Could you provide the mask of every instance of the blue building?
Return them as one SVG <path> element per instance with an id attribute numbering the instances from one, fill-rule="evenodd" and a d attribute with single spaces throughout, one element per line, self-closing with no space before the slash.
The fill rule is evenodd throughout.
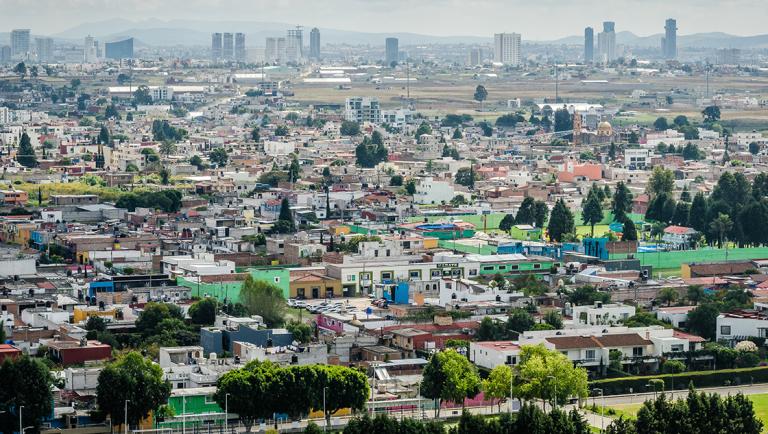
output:
<path id="1" fill-rule="evenodd" d="M 246 324 L 241 325 L 231 325 L 223 328 L 215 327 L 205 327 L 200 329 L 200 342 L 206 355 L 213 353 L 221 354 L 225 352 L 232 352 L 233 346 L 233 342 L 244 342 L 253 344 L 261 347 L 282 346 L 287 346 L 292 344 L 294 340 L 292 333 L 285 329 L 280 328 L 272 329 L 258 329 L 256 325 Z"/>
<path id="2" fill-rule="evenodd" d="M 134 56 L 134 38 L 129 38 L 124 40 L 106 43 L 104 44 L 105 48 L 105 57 L 110 59 L 114 59 L 118 60 L 123 59 L 132 59 Z"/>

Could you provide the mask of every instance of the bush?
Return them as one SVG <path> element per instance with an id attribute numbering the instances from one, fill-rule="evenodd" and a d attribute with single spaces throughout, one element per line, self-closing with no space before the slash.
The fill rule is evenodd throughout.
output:
<path id="1" fill-rule="evenodd" d="M 676 360 L 667 360 L 662 366 L 661 371 L 665 374 L 674 374 L 681 373 L 686 371 L 686 367 L 684 363 L 680 361 Z"/>
<path id="2" fill-rule="evenodd" d="M 687 389 L 689 384 L 693 384 L 696 388 L 717 387 L 726 385 L 726 383 L 733 385 L 768 382 L 768 367 L 730 369 L 714 371 L 699 371 L 651 376 L 639 376 L 597 380 L 590 383 L 590 388 L 598 387 L 604 390 L 605 395 L 613 395 L 646 392 L 646 384 L 654 380 L 664 381 L 665 390 L 678 390 Z"/>

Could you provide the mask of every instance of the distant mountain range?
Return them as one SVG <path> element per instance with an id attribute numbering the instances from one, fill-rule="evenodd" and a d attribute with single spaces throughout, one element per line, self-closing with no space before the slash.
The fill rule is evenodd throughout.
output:
<path id="1" fill-rule="evenodd" d="M 81 44 L 84 37 L 90 34 L 103 43 L 131 37 L 136 38 L 138 46 L 208 46 L 211 42 L 211 32 L 241 32 L 246 33 L 247 46 L 264 46 L 264 38 L 283 36 L 293 25 L 285 23 L 238 21 L 164 20 L 152 19 L 137 21 L 117 18 L 108 20 L 81 24 L 62 32 L 51 35 L 58 43 Z M 320 28 L 322 43 L 360 45 L 383 46 L 385 38 L 392 37 L 399 38 L 401 46 L 420 44 L 492 44 L 492 34 L 487 37 L 471 36 L 438 36 L 404 32 L 383 33 L 360 32 L 326 28 Z M 716 32 L 685 35 L 678 35 L 678 46 L 682 48 L 768 48 L 768 34 L 751 36 L 739 36 Z M 662 34 L 640 36 L 628 31 L 617 32 L 617 43 L 631 47 L 646 48 L 655 48 L 660 46 Z M 579 45 L 583 44 L 583 37 L 579 35 L 548 41 L 523 40 L 527 43 L 534 44 Z M 8 43 L 8 33 L 0 33 L 0 43 Z M 310 27 L 305 29 L 305 41 L 308 45 Z"/>

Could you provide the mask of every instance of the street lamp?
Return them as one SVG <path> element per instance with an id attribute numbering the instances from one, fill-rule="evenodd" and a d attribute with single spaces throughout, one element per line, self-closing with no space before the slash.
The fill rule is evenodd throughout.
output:
<path id="1" fill-rule="evenodd" d="M 324 431 L 327 432 L 329 419 L 327 415 L 326 404 L 326 391 L 328 387 L 326 385 L 323 389 L 323 414 L 325 421 Z"/>
<path id="2" fill-rule="evenodd" d="M 22 425 L 23 427 L 22 421 L 22 417 L 24 405 L 20 405 L 19 408 L 19 424 L 20 434 L 23 434 L 23 430 Z"/>
<path id="3" fill-rule="evenodd" d="M 128 434 L 128 404 L 131 400 L 125 400 L 124 405 L 124 434 Z"/>
<path id="4" fill-rule="evenodd" d="M 224 422 L 225 426 L 228 426 L 228 397 L 230 394 L 231 393 L 226 393 L 225 396 L 225 411 Z"/>
<path id="5" fill-rule="evenodd" d="M 649 383 L 646 384 L 646 388 L 652 387 L 653 388 L 654 396 L 654 400 L 658 399 L 657 398 L 657 392 L 656 385 L 649 382 Z"/>
<path id="6" fill-rule="evenodd" d="M 185 434 L 186 411 L 186 406 L 185 408 L 186 402 L 186 396 L 182 396 L 182 434 Z"/>
<path id="7" fill-rule="evenodd" d="M 551 379 L 553 380 L 554 394 L 553 406 L 553 410 L 557 408 L 557 394 L 555 378 L 554 376 L 547 376 L 547 379 Z"/>
<path id="8" fill-rule="evenodd" d="M 604 418 L 605 402 L 605 398 L 604 393 L 602 388 L 596 388 L 592 390 L 595 392 L 599 391 L 602 399 L 601 412 L 601 433 L 605 432 L 604 431 Z"/>

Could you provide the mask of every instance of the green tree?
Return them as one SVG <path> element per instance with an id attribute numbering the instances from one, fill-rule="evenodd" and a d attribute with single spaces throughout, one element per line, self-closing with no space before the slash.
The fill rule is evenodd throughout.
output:
<path id="1" fill-rule="evenodd" d="M 152 98 L 149 87 L 145 85 L 140 85 L 134 92 L 133 96 L 134 104 L 139 105 L 147 105 L 152 104 Z"/>
<path id="2" fill-rule="evenodd" d="M 727 235 L 733 227 L 733 223 L 729 215 L 723 213 L 719 213 L 716 219 L 710 222 L 710 230 L 717 235 L 718 246 L 722 246 L 724 243 L 727 243 Z"/>
<path id="3" fill-rule="evenodd" d="M 296 321 L 291 321 L 286 325 L 286 329 L 293 334 L 293 338 L 294 340 L 304 344 L 310 342 L 312 335 L 312 328 L 307 324 L 302 322 Z"/>
<path id="4" fill-rule="evenodd" d="M 535 320 L 531 314 L 527 310 L 520 308 L 513 308 L 510 312 L 507 320 L 506 327 L 508 335 L 509 336 L 517 338 L 521 334 L 532 329 L 535 324 Z"/>
<path id="5" fill-rule="evenodd" d="M 663 288 L 657 292 L 657 298 L 660 302 L 665 303 L 670 307 L 671 303 L 677 301 L 679 297 L 679 294 L 677 290 L 673 288 Z"/>
<path id="6" fill-rule="evenodd" d="M 511 214 L 506 214 L 502 219 L 499 224 L 499 229 L 508 233 L 510 232 L 512 228 L 515 224 L 515 217 Z"/>
<path id="7" fill-rule="evenodd" d="M 204 325 L 213 325 L 215 321 L 217 310 L 217 303 L 216 299 L 208 297 L 197 302 L 190 306 L 188 313 L 193 324 Z"/>
<path id="8" fill-rule="evenodd" d="M 367 376 L 362 371 L 341 366 L 315 365 L 314 370 L 315 385 L 311 388 L 310 397 L 312 408 L 325 408 L 326 423 L 330 426 L 330 418 L 332 414 L 343 408 L 349 408 L 355 411 L 364 409 L 365 405 L 370 394 Z M 285 398 L 290 401 L 290 396 Z"/>
<path id="9" fill-rule="evenodd" d="M 583 205 L 582 212 L 582 220 L 584 224 L 589 224 L 591 228 L 591 236 L 594 237 L 594 226 L 602 221 L 603 217 L 603 212 L 600 198 L 599 198 L 597 193 L 594 192 L 597 190 L 590 190 L 587 198 Z"/>
<path id="10" fill-rule="evenodd" d="M 525 197 L 522 202 L 514 218 L 514 224 L 520 224 L 533 225 L 536 221 L 536 204 L 535 200 L 531 197 Z"/>
<path id="11" fill-rule="evenodd" d="M 289 223 L 290 225 L 291 232 L 295 232 L 294 220 L 292 212 L 290 208 L 290 204 L 287 198 L 283 198 L 281 203 L 281 207 L 279 212 L 278 221 L 284 221 Z"/>
<path id="12" fill-rule="evenodd" d="M 544 315 L 543 319 L 545 323 L 550 325 L 555 329 L 562 329 L 564 324 L 563 323 L 563 319 L 561 314 L 555 310 L 551 310 Z"/>
<path id="13" fill-rule="evenodd" d="M 125 402 L 128 401 L 128 408 L 127 420 L 130 425 L 136 425 L 153 411 L 158 410 L 162 404 L 166 404 L 170 395 L 171 387 L 167 380 L 163 380 L 164 374 L 160 366 L 145 358 L 139 352 L 129 352 L 113 363 L 108 364 L 99 374 L 97 389 L 97 403 L 100 410 L 110 415 L 115 423 L 119 423 L 125 419 Z"/>
<path id="14" fill-rule="evenodd" d="M 549 209 L 547 205 L 544 201 L 536 201 L 534 205 L 535 205 L 534 210 L 535 208 L 534 215 L 534 225 L 538 228 L 543 228 L 547 220 L 549 213 Z"/>
<path id="15" fill-rule="evenodd" d="M 631 219 L 627 218 L 623 224 L 622 234 L 621 241 L 637 241 L 638 239 L 637 231 L 636 227 L 634 223 Z"/>
<path id="16" fill-rule="evenodd" d="M 575 233 L 574 217 L 570 210 L 567 207 L 563 199 L 559 199 L 556 203 L 550 215 L 548 229 L 549 238 L 554 241 L 558 242 L 562 242 L 567 234 Z"/>
<path id="17" fill-rule="evenodd" d="M 712 105 L 714 106 L 709 106 L 705 108 L 702 112 L 704 119 L 705 123 L 711 124 L 719 120 L 721 116 L 721 112 L 718 106 Z"/>
<path id="18" fill-rule="evenodd" d="M 488 95 L 488 93 L 486 89 L 483 85 L 478 85 L 476 88 L 473 96 L 474 100 L 480 102 L 481 106 L 480 110 L 482 113 L 483 109 L 483 102 L 487 99 Z"/>
<path id="19" fill-rule="evenodd" d="M 38 163 L 36 157 L 35 151 L 31 144 L 30 138 L 26 132 L 24 132 L 21 137 L 16 157 L 16 161 L 20 164 L 28 168 L 36 167 Z"/>
<path id="20" fill-rule="evenodd" d="M 340 128 L 340 134 L 344 136 L 358 136 L 361 132 L 360 125 L 356 122 L 352 121 L 343 121 Z"/>
<path id="21" fill-rule="evenodd" d="M 565 404 L 570 397 L 584 398 L 588 395 L 587 376 L 586 370 L 581 367 L 575 367 L 568 357 L 556 350 L 550 350 L 541 345 L 524 345 L 520 352 L 520 361 L 517 367 L 517 374 L 514 379 L 514 396 L 527 400 L 540 399 L 559 404 Z"/>
<path id="22" fill-rule="evenodd" d="M 611 298 L 609 293 L 600 291 L 592 286 L 586 285 L 575 288 L 574 290 L 567 294 L 568 301 L 575 306 L 594 304 L 596 301 L 600 301 L 604 303 L 609 303 Z"/>
<path id="23" fill-rule="evenodd" d="M 614 221 L 623 222 L 627 219 L 627 214 L 631 211 L 632 207 L 633 198 L 632 194 L 623 182 L 619 182 L 615 189 L 612 201 L 612 210 L 614 217 Z"/>
<path id="24" fill-rule="evenodd" d="M 417 129 L 414 135 L 417 140 L 420 140 L 421 135 L 431 135 L 433 131 L 432 132 L 432 128 L 428 122 L 424 121 L 423 120 Z"/>
<path id="25" fill-rule="evenodd" d="M 289 182 L 294 183 L 299 180 L 301 174 L 301 170 L 300 165 L 298 161 L 297 154 L 292 154 L 291 162 L 289 167 L 288 174 Z"/>
<path id="26" fill-rule="evenodd" d="M 674 173 L 670 170 L 665 169 L 660 166 L 655 166 L 648 183 L 648 192 L 653 196 L 657 196 L 663 194 L 671 194 L 674 186 Z"/>
<path id="27" fill-rule="evenodd" d="M 749 152 L 754 155 L 757 155 L 760 151 L 761 147 L 760 146 L 757 142 L 751 142 L 749 145 Z"/>
<path id="28" fill-rule="evenodd" d="M 416 185 L 414 180 L 410 180 L 406 182 L 405 187 L 406 192 L 409 196 L 413 196 L 415 194 L 416 190 Z"/>
<path id="29" fill-rule="evenodd" d="M 463 167 L 458 170 L 455 176 L 455 183 L 461 185 L 465 186 L 469 188 L 474 188 L 474 184 L 477 179 L 477 176 L 473 168 L 470 166 L 469 168 Z"/>
<path id="30" fill-rule="evenodd" d="M 402 186 L 403 184 L 403 176 L 401 175 L 393 175 L 390 179 L 389 185 L 392 186 Z"/>
<path id="31" fill-rule="evenodd" d="M 176 152 L 176 147 L 175 143 L 172 142 L 174 141 L 167 141 L 169 140 L 162 142 L 159 147 L 159 152 L 167 157 Z"/>
<path id="32" fill-rule="evenodd" d="M 674 118 L 673 122 L 677 127 L 681 127 L 689 124 L 688 118 L 684 115 L 679 115 Z"/>
<path id="33" fill-rule="evenodd" d="M 211 162 L 215 164 L 219 167 L 225 167 L 229 158 L 227 151 L 224 148 L 218 147 L 209 153 L 208 157 Z"/>
<path id="34" fill-rule="evenodd" d="M 690 208 L 688 220 L 688 225 L 699 232 L 703 232 L 706 231 L 708 207 L 706 200 L 702 192 L 698 192 L 694 197 Z"/>
<path id="35" fill-rule="evenodd" d="M 458 128 L 455 128 L 452 135 L 452 139 L 455 140 L 461 140 L 463 137 L 461 130 L 457 127 Z"/>
<path id="36" fill-rule="evenodd" d="M 436 356 L 442 359 L 440 365 L 444 375 L 444 381 L 440 395 L 441 399 L 455 403 L 464 406 L 464 399 L 474 397 L 481 391 L 481 381 L 476 368 L 466 357 L 451 349 L 438 352 Z"/>
<path id="37" fill-rule="evenodd" d="M 0 431 L 10 433 L 18 431 L 19 425 L 19 406 L 23 406 L 21 425 L 26 426 L 40 427 L 43 419 L 48 418 L 53 412 L 53 395 L 51 390 L 53 385 L 53 378 L 46 364 L 40 359 L 31 358 L 25 355 L 15 359 L 7 357 L 0 366 Z"/>
<path id="38" fill-rule="evenodd" d="M 657 131 L 664 131 L 670 128 L 667 120 L 665 117 L 658 117 L 654 122 L 654 129 Z"/>
<path id="39" fill-rule="evenodd" d="M 286 305 L 283 296 L 282 289 L 275 285 L 261 280 L 255 280 L 249 273 L 242 285 L 240 293 L 240 299 L 242 303 L 252 315 L 260 315 L 268 326 L 273 327 L 283 324 L 284 320 L 284 314 Z"/>
<path id="40" fill-rule="evenodd" d="M 183 320 L 183 315 L 180 308 L 176 304 L 150 302 L 145 305 L 135 322 L 136 328 L 144 337 L 159 334 L 158 327 L 163 320 L 172 319 Z"/>
<path id="41" fill-rule="evenodd" d="M 24 62 L 20 62 L 15 66 L 13 70 L 16 74 L 20 76 L 21 80 L 23 81 L 26 75 L 27 75 L 28 69 L 25 63 Z"/>
<path id="42" fill-rule="evenodd" d="M 686 325 L 690 331 L 700 336 L 710 340 L 716 339 L 716 323 L 720 310 L 717 303 L 709 302 L 701 304 L 697 307 L 689 312 L 688 315 Z"/>
<path id="43" fill-rule="evenodd" d="M 563 108 L 556 110 L 554 114 L 554 126 L 555 132 L 568 131 L 573 129 L 573 121 L 572 117 L 567 108 L 563 107 Z"/>
<path id="44" fill-rule="evenodd" d="M 492 369 L 487 379 L 482 381 L 482 388 L 486 397 L 492 400 L 497 399 L 499 412 L 501 411 L 501 404 L 502 400 L 510 397 L 512 378 L 512 369 L 507 365 L 498 365 Z"/>

